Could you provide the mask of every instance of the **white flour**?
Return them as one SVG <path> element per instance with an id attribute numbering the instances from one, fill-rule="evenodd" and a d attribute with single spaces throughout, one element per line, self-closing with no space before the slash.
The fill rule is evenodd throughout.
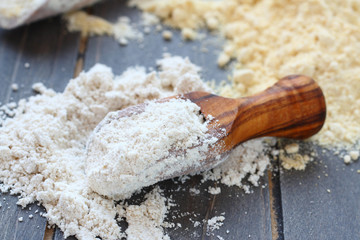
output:
<path id="1" fill-rule="evenodd" d="M 167 178 L 176 176 L 180 173 L 201 167 L 201 162 L 206 159 L 208 150 L 218 139 L 208 134 L 207 123 L 199 113 L 201 108 L 190 100 L 172 99 L 166 102 L 158 102 L 154 101 L 146 103 L 142 112 L 138 113 L 130 110 L 138 111 L 140 109 L 128 109 L 109 113 L 94 131 L 89 143 L 86 170 L 91 188 L 100 194 L 115 198 L 130 197 L 135 191 Z"/>
<path id="2" fill-rule="evenodd" d="M 0 129 L 0 178 L 2 191 L 10 190 L 11 194 L 20 194 L 18 204 L 24 206 L 37 200 L 47 209 L 46 216 L 50 224 L 56 224 L 64 232 L 65 236 L 74 235 L 79 239 L 94 239 L 97 235 L 104 239 L 118 239 L 124 236 L 117 224 L 115 217 L 119 219 L 126 217 L 129 227 L 126 232 L 129 239 L 147 239 L 152 236 L 156 239 L 167 239 L 162 229 L 166 202 L 157 189 L 147 195 L 147 200 L 139 206 L 115 205 L 113 200 L 101 196 L 91 191 L 86 180 L 85 169 L 85 145 L 95 126 L 104 118 L 107 113 L 149 100 L 196 90 L 209 91 L 208 87 L 202 82 L 198 74 L 199 68 L 188 61 L 179 57 L 171 57 L 158 61 L 162 71 L 146 74 L 144 68 L 131 68 L 118 77 L 114 77 L 110 69 L 102 65 L 96 65 L 86 73 L 81 73 L 78 78 L 71 80 L 63 93 L 57 93 L 39 84 L 34 87 L 41 94 L 19 102 L 15 117 L 6 119 Z M 219 179 L 226 184 L 242 186 L 241 182 L 247 173 L 251 173 L 249 179 L 254 185 L 269 161 L 262 153 L 263 146 L 257 141 L 252 141 L 237 149 L 228 162 L 208 173 L 204 173 L 207 179 Z"/>

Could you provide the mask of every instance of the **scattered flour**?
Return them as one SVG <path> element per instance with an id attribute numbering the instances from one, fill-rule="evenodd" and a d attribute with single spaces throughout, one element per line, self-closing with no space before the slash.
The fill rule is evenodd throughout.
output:
<path id="1" fill-rule="evenodd" d="M 237 186 L 243 189 L 247 193 L 251 192 L 248 185 L 244 184 L 244 181 L 248 181 L 255 186 L 258 186 L 258 182 L 261 176 L 263 176 L 266 169 L 269 164 L 269 158 L 264 152 L 267 147 L 262 141 L 263 140 L 260 139 L 248 141 L 234 149 L 230 154 L 228 159 L 223 163 L 219 166 L 209 171 L 203 173 L 203 177 L 202 181 L 211 180 L 216 181 L 218 180 L 222 183 L 228 186 Z"/>
<path id="2" fill-rule="evenodd" d="M 88 139 L 95 126 L 103 119 L 108 112 L 117 110 L 152 99 L 165 97 L 194 90 L 209 91 L 208 87 L 202 82 L 198 74 L 199 68 L 192 64 L 188 60 L 177 57 L 172 57 L 157 61 L 162 71 L 146 74 L 144 68 L 131 68 L 118 77 L 114 77 L 110 69 L 102 65 L 96 65 L 89 71 L 70 81 L 63 93 L 57 93 L 50 89 L 45 88 L 43 84 L 35 84 L 33 88 L 41 94 L 19 101 L 14 118 L 7 118 L 0 129 L 0 179 L 2 183 L 1 190 L 20 195 L 18 204 L 24 207 L 28 204 L 38 200 L 48 211 L 42 215 L 48 219 L 49 224 L 55 224 L 64 232 L 65 236 L 74 235 L 79 239 L 93 239 L 98 236 L 104 239 L 118 239 L 125 236 L 117 224 L 115 217 L 126 218 L 128 205 L 115 205 L 113 200 L 105 198 L 91 191 L 86 180 L 85 169 L 85 146 Z M 148 206 L 154 204 L 160 208 L 152 207 L 152 216 L 164 217 L 163 207 L 157 203 L 161 198 L 156 189 L 148 197 L 148 201 L 140 205 L 139 211 L 146 213 Z M 132 215 L 136 215 L 136 208 L 130 208 Z M 146 225 L 160 228 L 157 223 Z M 128 238 L 131 238 L 132 231 L 128 230 Z M 132 227 L 130 222 L 129 229 Z"/>
<path id="3" fill-rule="evenodd" d="M 189 190 L 190 194 L 195 195 L 196 195 L 200 194 L 200 190 L 196 188 L 190 188 Z"/>
<path id="4" fill-rule="evenodd" d="M 358 160 L 358 159 L 360 155 L 360 151 L 356 150 L 352 150 L 354 151 L 350 151 L 349 154 L 352 160 L 354 161 Z"/>
<path id="5" fill-rule="evenodd" d="M 157 62 L 161 69 L 159 72 L 145 73 L 145 69 L 140 67 L 130 68 L 120 76 L 114 77 L 110 69 L 103 65 L 97 64 L 89 71 L 70 81 L 63 93 L 57 93 L 40 83 L 34 84 L 33 89 L 40 94 L 21 101 L 17 104 L 11 104 L 3 109 L 12 108 L 13 118 L 5 119 L 0 130 L 0 178 L 2 192 L 10 191 L 11 194 L 20 194 L 18 204 L 23 207 L 37 200 L 45 207 L 46 213 L 40 214 L 48 219 L 50 225 L 55 224 L 64 232 L 65 237 L 74 235 L 79 239 L 93 239 L 98 236 L 104 239 L 119 239 L 123 237 L 130 239 L 163 239 L 168 239 L 162 228 L 174 226 L 164 222 L 167 210 L 171 206 L 161 194 L 160 189 L 156 187 L 151 193 L 147 194 L 143 203 L 139 205 L 131 205 L 123 203 L 117 203 L 92 191 L 86 177 L 86 153 L 85 146 L 95 126 L 105 117 L 107 113 L 147 101 L 197 90 L 202 91 L 211 91 L 198 75 L 199 68 L 185 59 L 178 57 L 167 57 Z M 247 179 L 256 185 L 268 163 L 268 159 L 262 152 L 264 146 L 259 139 L 240 146 L 231 153 L 228 161 L 216 168 L 203 174 L 205 179 L 218 180 L 229 185 L 236 185 L 248 190 L 240 181 Z M 126 219 L 129 225 L 125 231 L 119 227 L 116 220 Z M 184 104 L 194 111 L 184 100 L 180 105 Z M 193 119 L 199 124 L 204 124 L 197 118 Z"/>
<path id="6" fill-rule="evenodd" d="M 209 233 L 220 228 L 224 223 L 223 223 L 225 219 L 225 217 L 223 216 L 215 216 L 208 220 L 207 225 L 207 233 Z"/>
<path id="7" fill-rule="evenodd" d="M 166 30 L 162 32 L 162 37 L 163 35 L 164 40 L 170 41 L 172 38 L 172 32 L 167 30 Z"/>
<path id="8" fill-rule="evenodd" d="M 168 206 L 166 203 L 166 199 L 160 195 L 160 191 L 157 187 L 153 191 L 146 196 L 147 200 L 142 204 L 140 206 L 134 205 L 127 207 L 126 212 L 126 221 L 128 222 L 129 226 L 126 231 L 129 240 L 146 240 L 151 239 L 162 240 L 160 239 L 166 240 L 171 239 L 166 235 L 164 235 L 163 226 L 165 225 L 164 220 L 166 216 Z"/>
<path id="9" fill-rule="evenodd" d="M 119 17 L 117 23 L 111 23 L 101 18 L 96 16 L 90 15 L 83 11 L 76 11 L 78 12 L 69 13 L 63 16 L 68 24 L 69 31 L 74 32 L 80 32 L 84 36 L 103 35 L 107 35 L 112 36 L 122 45 L 127 45 L 129 39 L 137 39 L 141 41 L 143 39 L 143 35 L 138 31 L 130 25 L 130 19 L 126 17 Z"/>
<path id="10" fill-rule="evenodd" d="M 11 85 L 11 89 L 14 91 L 17 91 L 19 88 L 18 84 L 15 83 Z"/>
<path id="11" fill-rule="evenodd" d="M 209 187 L 208 190 L 209 193 L 213 195 L 216 195 L 221 193 L 221 188 L 219 187 Z"/>
<path id="12" fill-rule="evenodd" d="M 293 154 L 298 153 L 299 149 L 299 145 L 296 143 L 291 143 L 293 144 L 289 144 L 285 146 L 285 150 L 287 154 Z"/>

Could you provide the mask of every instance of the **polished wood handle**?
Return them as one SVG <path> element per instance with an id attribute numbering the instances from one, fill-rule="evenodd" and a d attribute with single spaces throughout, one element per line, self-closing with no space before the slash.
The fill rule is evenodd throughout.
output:
<path id="1" fill-rule="evenodd" d="M 326 116 L 326 108 L 325 99 L 322 91 L 318 84 L 312 79 L 306 76 L 300 75 L 292 75 L 281 79 L 276 84 L 262 92 L 252 96 L 236 99 L 226 98 L 205 92 L 191 92 L 183 95 L 182 97 L 190 100 L 199 106 L 203 115 L 208 119 L 212 119 L 208 126 L 209 132 L 219 138 L 219 144 L 222 145 L 220 152 L 224 153 L 230 150 L 242 142 L 258 137 L 269 136 L 303 139 L 310 137 L 319 131 L 323 126 Z"/>
<path id="2" fill-rule="evenodd" d="M 240 143 L 250 139 L 265 136 L 272 136 L 299 139 L 304 139 L 310 137 L 319 131 L 323 126 L 326 116 L 326 108 L 325 99 L 322 91 L 318 84 L 312 79 L 306 76 L 298 75 L 292 75 L 281 79 L 273 86 L 260 93 L 250 97 L 236 99 L 237 103 L 237 114 L 232 124 L 230 129 L 227 130 L 228 134 L 224 140 L 228 146 L 232 148 Z"/>

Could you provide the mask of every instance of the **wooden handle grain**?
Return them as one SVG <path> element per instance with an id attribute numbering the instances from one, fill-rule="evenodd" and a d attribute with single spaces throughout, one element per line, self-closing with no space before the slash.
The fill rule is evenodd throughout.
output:
<path id="1" fill-rule="evenodd" d="M 249 97 L 237 99 L 237 114 L 231 126 L 228 130 L 228 135 L 225 139 L 226 145 L 232 148 L 240 143 L 250 139 L 265 136 L 272 136 L 299 139 L 304 139 L 310 137 L 319 131 L 323 126 L 326 116 L 326 108 L 325 99 L 322 90 L 314 80 L 308 77 L 300 75 L 292 75 L 279 80 L 275 85 L 256 95 Z"/>

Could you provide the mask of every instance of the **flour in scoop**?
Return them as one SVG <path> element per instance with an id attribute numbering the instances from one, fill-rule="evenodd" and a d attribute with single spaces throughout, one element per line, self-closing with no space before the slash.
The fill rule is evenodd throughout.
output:
<path id="1" fill-rule="evenodd" d="M 133 113 L 128 109 L 109 113 L 96 129 L 89 142 L 86 170 L 91 188 L 100 194 L 116 198 L 130 197 L 132 193 L 142 188 L 153 184 L 170 176 L 174 176 L 192 169 L 198 169 L 206 158 L 209 149 L 218 139 L 210 135 L 207 127 L 208 123 L 200 113 L 200 107 L 189 100 L 177 98 L 164 102 L 151 101 L 146 104 L 143 111 L 139 113 Z M 124 114 L 128 116 L 120 116 Z"/>

